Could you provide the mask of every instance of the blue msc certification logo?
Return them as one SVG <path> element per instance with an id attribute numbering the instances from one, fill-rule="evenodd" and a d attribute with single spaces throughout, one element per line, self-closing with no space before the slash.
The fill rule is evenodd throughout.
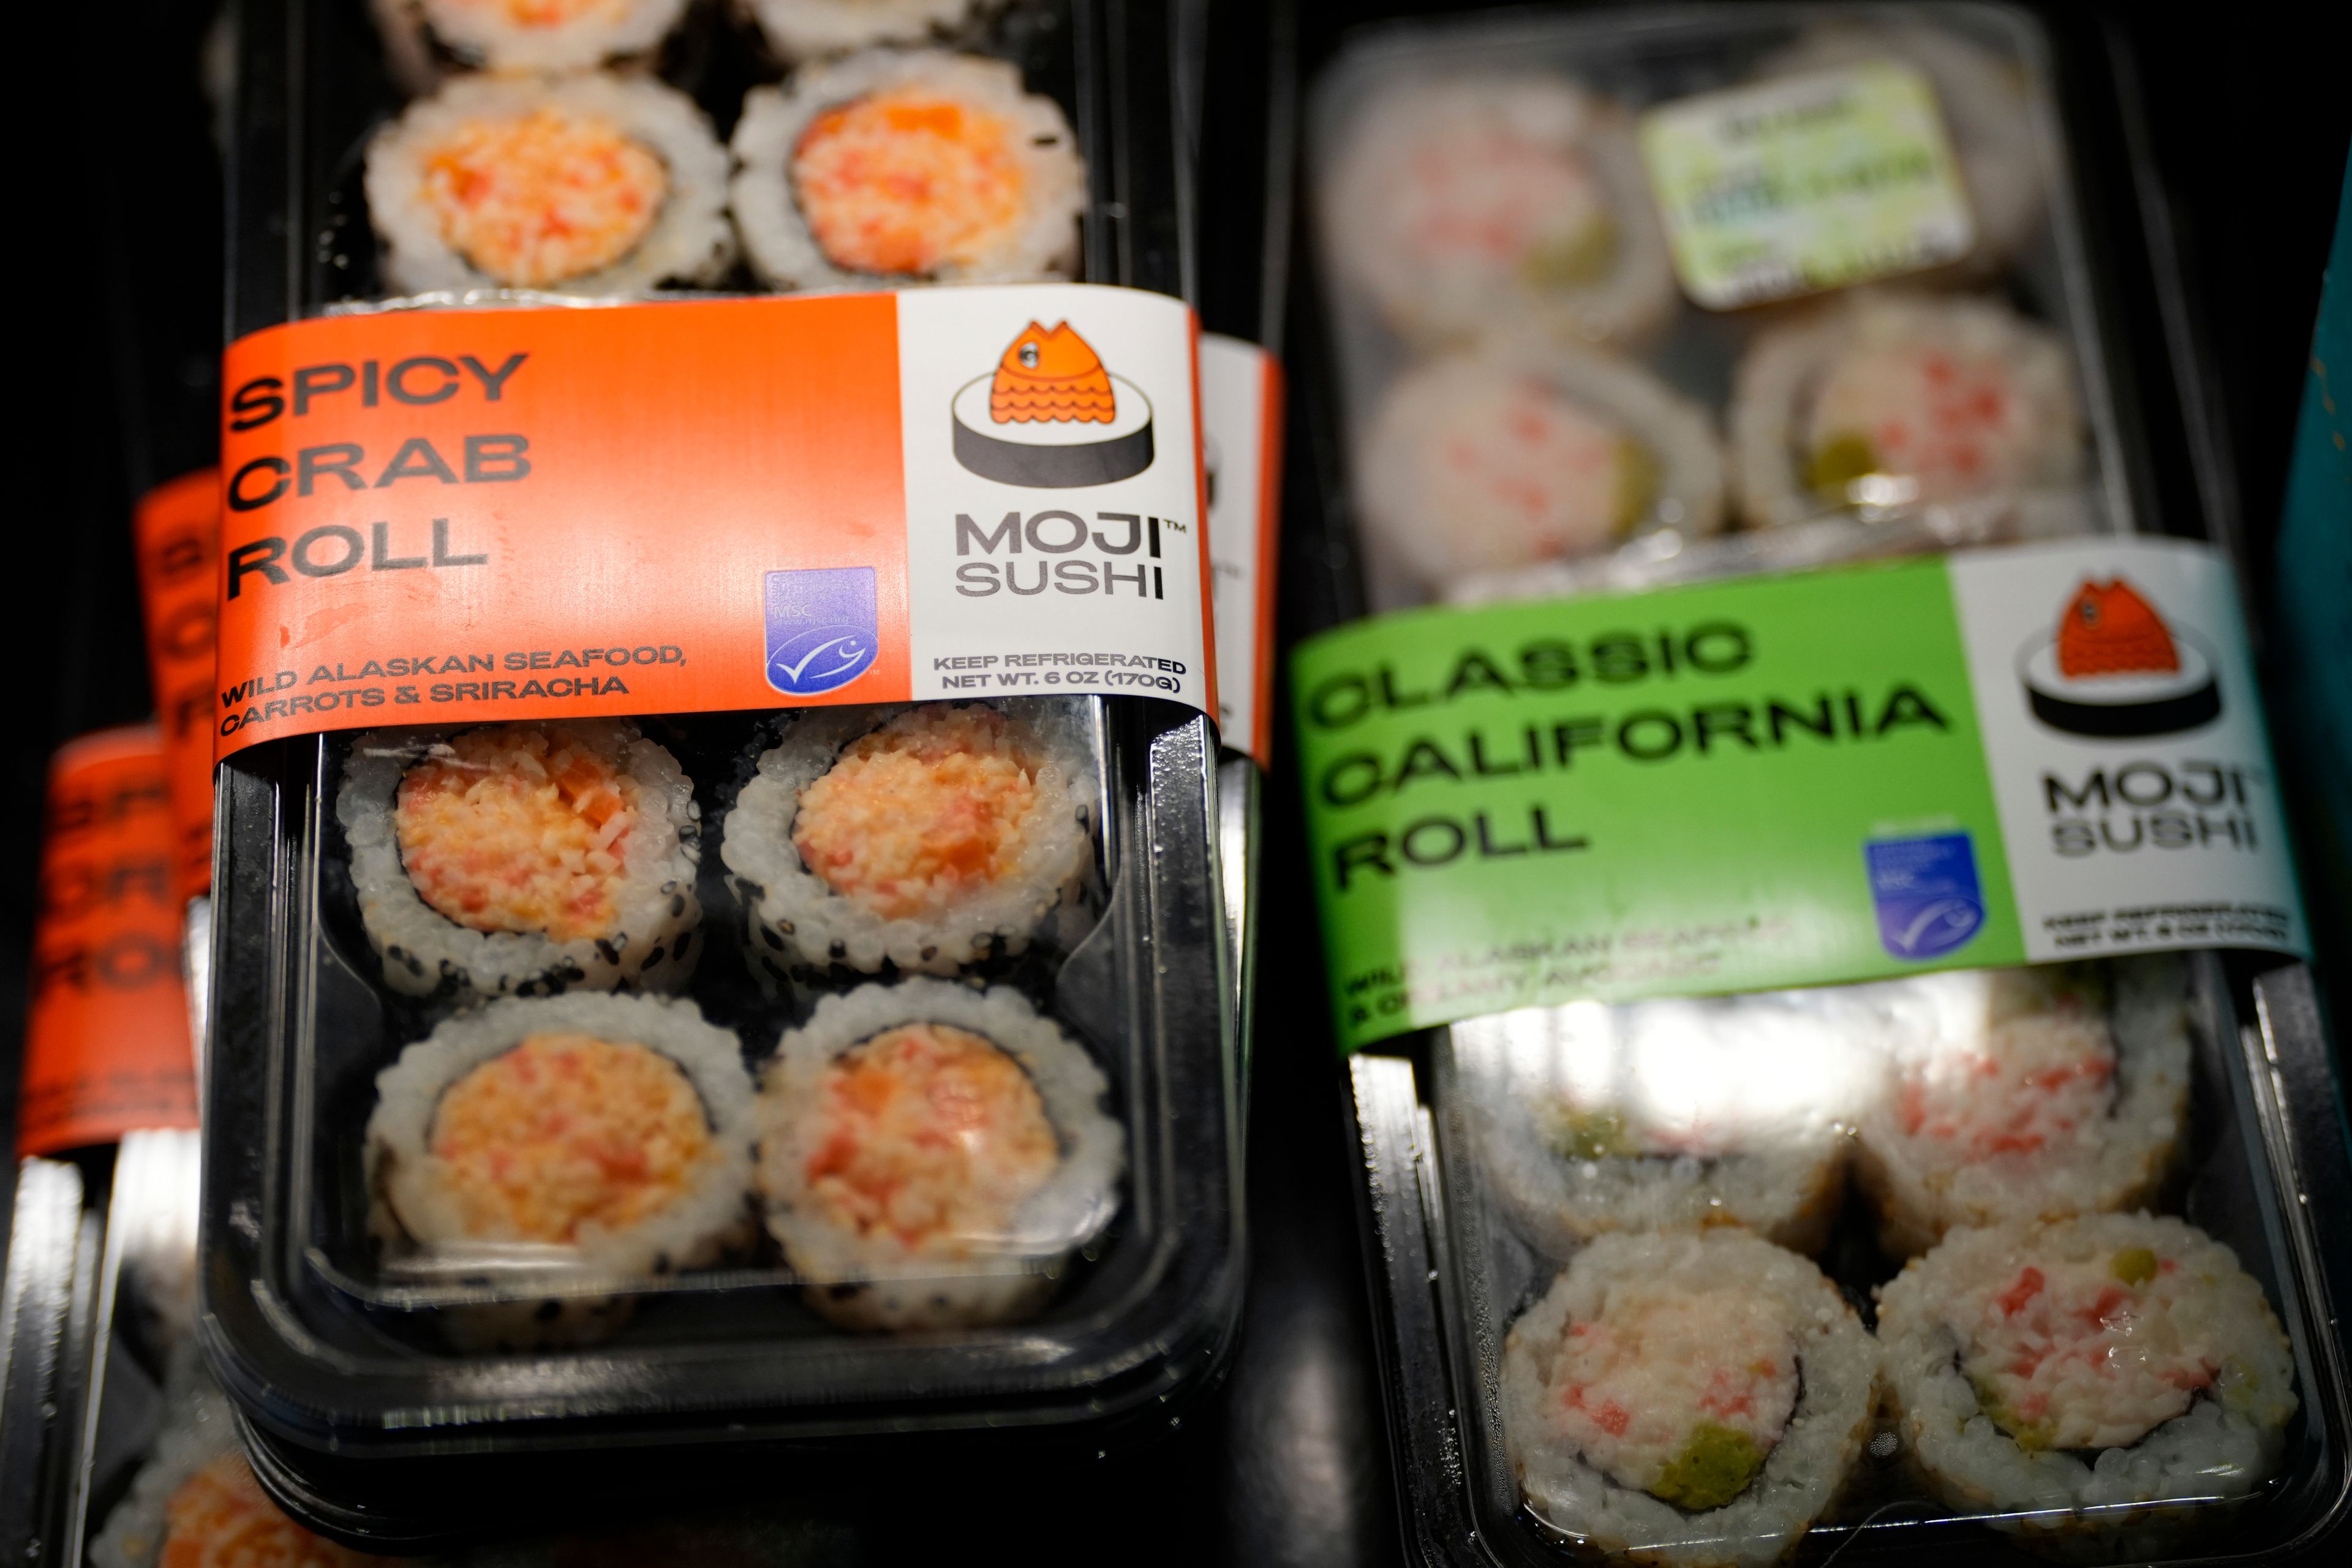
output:
<path id="1" fill-rule="evenodd" d="M 764 582 L 766 679 L 777 690 L 792 696 L 813 696 L 838 689 L 872 666 L 878 651 L 876 572 L 871 566 L 769 572 Z"/>
<path id="2" fill-rule="evenodd" d="M 1866 843 L 1864 848 L 1882 944 L 1886 952 L 1897 959 L 1927 961 L 1961 948 L 1983 927 L 1986 912 L 1970 837 L 1966 832 Z"/>

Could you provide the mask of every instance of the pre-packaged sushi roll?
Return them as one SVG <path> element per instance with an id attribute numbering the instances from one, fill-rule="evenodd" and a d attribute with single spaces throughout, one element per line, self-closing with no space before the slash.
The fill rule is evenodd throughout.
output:
<path id="1" fill-rule="evenodd" d="M 1888 61 L 1914 68 L 1926 77 L 1937 98 L 1964 182 L 1976 229 L 1975 248 L 1953 270 L 1979 275 L 2012 258 L 2036 233 L 2045 212 L 2046 184 L 2037 110 L 2025 72 L 1953 29 L 1927 20 L 1834 22 L 1814 27 L 1794 45 L 1768 58 L 1758 69 L 1759 78 L 1789 77 Z"/>
<path id="2" fill-rule="evenodd" d="M 2178 1524 L 2256 1492 L 2280 1462 L 2286 1424 L 2297 1407 L 2292 1350 L 2261 1289 L 2228 1248 L 2179 1218 L 2102 1215 L 1958 1230 L 1879 1289 L 1878 1330 L 1898 1428 L 1912 1460 L 1938 1497 L 2044 1549 L 2091 1546 L 2137 1528 Z"/>
<path id="3" fill-rule="evenodd" d="M 756 968 L 773 981 L 813 973 L 901 971 L 951 974 L 965 967 L 1025 951 L 1041 931 L 1080 921 L 1092 869 L 1096 805 L 1092 763 L 1077 717 L 1052 701 L 1015 701 L 812 710 L 792 723 L 778 744 L 762 753 L 725 820 L 721 857 L 748 922 L 746 940 Z"/>
<path id="4" fill-rule="evenodd" d="M 1904 981 L 1885 992 L 1892 1023 L 1888 1082 L 1859 1122 L 1858 1179 L 1878 1213 L 1881 1247 L 1896 1258 L 1925 1250 L 1950 1227 L 2133 1208 L 2151 1201 L 2173 1164 L 2186 1130 L 2190 1052 L 2184 975 L 2178 960 L 2160 957 L 2119 960 L 2105 970 L 2068 966 L 1929 975 Z"/>
<path id="5" fill-rule="evenodd" d="M 733 138 L 732 205 L 747 255 L 759 277 L 774 289 L 1047 280 L 1072 273 L 1087 186 L 1076 137 L 1056 102 L 1024 91 L 1018 69 L 1009 62 L 940 51 L 881 49 L 802 68 L 784 86 L 751 89 Z"/>
<path id="6" fill-rule="evenodd" d="M 752 1086 L 735 1035 L 708 1023 L 689 1001 L 583 994 L 559 997 L 502 1000 L 446 1021 L 380 1075 L 365 1144 L 369 1184 L 395 1269 L 422 1278 L 481 1280 L 529 1300 L 465 1305 L 447 1313 L 446 1325 L 461 1343 L 541 1343 L 594 1338 L 621 1321 L 626 1298 L 549 1291 L 568 1280 L 610 1284 L 706 1265 L 750 1240 L 749 1187 L 753 1131 Z"/>
<path id="7" fill-rule="evenodd" d="M 1750 527 L 1791 523 L 1848 509 L 2007 500 L 2066 485 L 2084 471 L 2084 429 L 2070 359 L 2055 334 L 1991 300 L 1895 290 L 1864 290 L 1760 333 L 1738 366 L 1730 420 L 1735 482 L 1742 518 Z"/>
<path id="8" fill-rule="evenodd" d="M 700 810 L 674 757 L 626 720 L 497 724 L 465 731 L 372 731 L 355 740 L 335 809 L 351 847 L 351 873 L 364 925 L 382 958 L 384 984 L 409 995 L 480 997 L 615 987 L 675 988 L 691 973 L 700 908 L 694 890 Z"/>
<path id="9" fill-rule="evenodd" d="M 1482 573 L 1506 573 L 1607 550 L 1642 531 L 1671 528 L 1688 535 L 1711 534 L 1722 524 L 1723 478 L 1720 450 L 1709 416 L 1632 361 L 1599 353 L 1522 346 L 1450 353 L 1407 371 L 1392 384 L 1357 447 L 1360 479 L 1355 490 L 1367 531 L 1391 566 L 1429 591 Z"/>
<path id="10" fill-rule="evenodd" d="M 161 1436 L 121 1501 L 114 1506 L 88 1550 L 90 1568 L 360 1568 L 396 1561 L 358 1552 L 313 1534 L 289 1518 L 265 1493 L 238 1447 L 228 1401 L 207 1382 L 181 1392 L 167 1409 Z"/>
<path id="11" fill-rule="evenodd" d="M 1102 1108 L 1107 1079 L 1084 1049 L 1014 990 L 916 978 L 823 997 L 807 1025 L 787 1031 L 761 1083 L 758 1187 L 771 1229 L 816 1310 L 846 1327 L 898 1331 L 1009 1322 L 1034 1313 L 1052 1296 L 1070 1256 L 1095 1237 L 1115 1214 L 1126 1146 L 1122 1129 Z"/>
<path id="12" fill-rule="evenodd" d="M 776 53 L 788 61 L 817 58 L 887 44 L 913 44 L 953 28 L 973 14 L 992 8 L 1000 0 L 738 0 L 739 8 L 749 14 Z"/>
<path id="13" fill-rule="evenodd" d="M 1452 1068 L 1469 1113 L 1489 1194 L 1528 1241 L 1554 1260 L 1569 1258 L 1583 1242 L 1612 1232 L 1744 1226 L 1800 1251 L 1818 1251 L 1837 1210 L 1867 1058 L 1862 1028 L 1794 995 L 1654 1002 L 1613 1007 L 1592 1002 L 1495 1016 L 1452 1026 Z"/>
<path id="14" fill-rule="evenodd" d="M 1744 1232 L 1723 1230 L 1698 1234 L 1605 1237 L 1581 1251 L 1545 1295 L 1510 1327 L 1503 1350 L 1500 1397 L 1506 1443 L 1527 1505 L 1545 1524 L 1589 1548 L 1661 1565 L 1759 1565 L 1776 1563 L 1834 1500 L 1867 1439 L 1877 1400 L 1877 1352 L 1851 1306 L 1811 1262 Z"/>
<path id="15" fill-rule="evenodd" d="M 726 215 L 727 157 L 699 110 L 681 92 L 645 77 L 587 72 L 558 77 L 461 76 L 380 131 L 369 146 L 364 184 L 371 219 L 384 246 L 383 274 L 390 287 L 405 292 L 513 288 L 595 297 L 640 295 L 666 282 L 707 283 L 719 279 L 734 259 L 734 237 Z"/>
<path id="16" fill-rule="evenodd" d="M 465 63 L 503 72 L 568 70 L 646 53 L 659 46 L 685 15 L 688 0 L 374 0 L 374 8 L 392 48 L 401 48 L 401 34 L 425 33 Z M 417 43 L 404 52 L 416 54 Z"/>
<path id="17" fill-rule="evenodd" d="M 1671 316 L 1676 297 L 1669 254 L 1643 174 L 1629 116 L 1613 102 L 1555 77 L 1523 74 L 1450 77 L 1392 86 L 1359 103 L 1334 154 L 1319 219 L 1328 262 L 1364 289 L 1394 330 L 1422 342 L 1547 335 L 1568 343 L 1622 342 L 1652 331 Z"/>

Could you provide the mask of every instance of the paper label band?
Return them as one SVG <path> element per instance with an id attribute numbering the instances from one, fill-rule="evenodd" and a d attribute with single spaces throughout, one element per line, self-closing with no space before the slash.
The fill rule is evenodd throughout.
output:
<path id="1" fill-rule="evenodd" d="M 218 469 L 205 468 L 161 485 L 142 498 L 134 511 L 134 534 L 152 683 L 162 732 L 175 840 L 178 888 L 183 900 L 204 894 L 210 886 L 216 606 L 220 488 Z"/>
<path id="2" fill-rule="evenodd" d="M 1279 528 L 1283 409 L 1280 365 L 1269 353 L 1253 343 L 1219 334 L 1204 334 L 1199 343 L 1219 689 L 1219 721 L 1224 744 L 1251 755 L 1263 767 L 1271 765 L 1275 584 Z"/>
<path id="3" fill-rule="evenodd" d="M 52 759 L 19 1114 L 19 1153 L 30 1155 L 117 1141 L 134 1129 L 197 1126 L 194 1079 L 180 955 L 183 905 L 174 873 L 175 845 L 162 733 L 152 725 L 102 731 L 70 742 Z"/>
<path id="4" fill-rule="evenodd" d="M 416 311 L 293 322 L 241 339 L 226 355 L 215 755 L 278 736 L 376 724 L 726 710 L 1066 691 L 1155 695 L 1214 712 L 1192 321 L 1182 302 L 1138 289 L 1041 285 L 560 310 Z"/>
<path id="5" fill-rule="evenodd" d="M 2217 945 L 2309 952 L 2231 572 L 2218 552 L 2178 540 L 2105 540 L 2034 545 L 1591 599 L 1408 612 L 1338 629 L 1298 648 L 1293 670 L 1309 828 L 1340 1037 L 1351 1048 L 1411 1029 L 1526 1005 L 1843 983 L 1918 972 Z"/>

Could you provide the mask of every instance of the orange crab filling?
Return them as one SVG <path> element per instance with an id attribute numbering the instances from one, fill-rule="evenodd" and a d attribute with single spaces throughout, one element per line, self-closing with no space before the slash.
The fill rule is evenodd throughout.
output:
<path id="1" fill-rule="evenodd" d="M 476 11 L 494 11 L 501 14 L 513 25 L 525 27 L 560 28 L 589 17 L 613 13 L 619 8 L 618 0 L 457 0 L 460 8 Z"/>
<path id="2" fill-rule="evenodd" d="M 846 271 L 919 277 L 979 260 L 1021 219 L 1026 183 L 1011 127 L 1001 118 L 911 87 L 877 92 L 819 114 L 804 130 L 793 152 L 790 173 L 799 207 L 816 242 L 832 263 Z"/>
<path id="3" fill-rule="evenodd" d="M 827 1071 L 816 1112 L 820 1132 L 804 1167 L 807 1185 L 835 1224 L 862 1235 L 887 1234 L 910 1249 L 947 1247 L 1004 1234 L 1021 1205 L 1045 1184 L 1058 1160 L 1058 1146 L 1037 1090 L 1019 1064 L 979 1035 L 950 1026 L 915 1022 L 883 1032 L 844 1054 Z"/>
<path id="4" fill-rule="evenodd" d="M 397 793 L 394 823 L 403 863 L 420 898 L 443 916 L 477 931 L 542 932 L 559 942 L 608 937 L 618 921 L 615 890 L 624 875 L 627 838 L 638 814 L 642 790 L 637 781 L 561 725 L 520 724 L 472 730 L 435 749 L 404 774 Z"/>
<path id="5" fill-rule="evenodd" d="M 832 769 L 802 792 L 793 837 L 803 863 L 835 891 L 888 919 L 938 911 L 1013 870 L 1028 841 L 1040 764 L 1015 725 L 994 709 L 924 707 L 914 710 L 847 746 Z"/>
<path id="6" fill-rule="evenodd" d="M 155 1560 L 158 1568 L 338 1568 L 385 1561 L 345 1549 L 309 1532 L 292 1521 L 267 1497 L 240 1452 L 222 1454 L 185 1480 L 166 1504 L 163 1544 Z"/>
<path id="7" fill-rule="evenodd" d="M 467 1233 L 478 1238 L 571 1244 L 589 1233 L 619 1231 L 656 1214 L 686 1194 L 717 1152 L 700 1098 L 682 1068 L 643 1044 L 611 1042 L 571 1032 L 529 1036 L 513 1048 L 477 1067 L 446 1090 L 436 1110 L 428 1147 L 441 1165 L 441 1184 L 462 1214 Z"/>
<path id="8" fill-rule="evenodd" d="M 618 262 L 640 244 L 654 226 L 667 193 L 667 169 L 659 157 L 608 120 L 550 105 L 516 116 L 475 120 L 444 140 L 424 158 L 424 193 L 446 242 L 477 268 L 505 286 L 545 287 L 593 274 Z"/>

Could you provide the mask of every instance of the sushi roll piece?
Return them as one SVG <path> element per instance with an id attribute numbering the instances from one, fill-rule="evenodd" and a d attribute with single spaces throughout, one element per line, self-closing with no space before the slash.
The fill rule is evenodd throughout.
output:
<path id="1" fill-rule="evenodd" d="M 1869 1058 L 1861 1033 L 1796 994 L 1607 1005 L 1591 1002 L 1494 1016 L 1453 1026 L 1450 1053 L 1490 1196 L 1531 1246 L 1556 1261 L 1570 1258 L 1581 1244 L 1612 1232 L 1744 1226 L 1798 1251 L 1819 1251 L 1843 1196 L 1853 1117 Z"/>
<path id="2" fill-rule="evenodd" d="M 1877 1212 L 1881 1246 L 1896 1258 L 1922 1252 L 1953 1226 L 2134 1208 L 2152 1200 L 2172 1166 L 2185 1131 L 2190 1055 L 2185 978 L 2177 960 L 2159 957 L 2117 961 L 2109 970 L 2064 966 L 1920 976 L 1892 987 L 1889 1079 L 1859 1121 L 1858 1180 Z"/>
<path id="3" fill-rule="evenodd" d="M 938 33 L 951 31 L 971 16 L 992 8 L 999 0 L 739 0 L 739 6 L 751 16 L 773 50 L 786 61 L 814 59 L 886 44 L 916 44 Z"/>
<path id="4" fill-rule="evenodd" d="M 368 148 L 364 184 L 371 219 L 384 246 L 383 276 L 392 288 L 407 292 L 509 289 L 595 297 L 641 295 L 666 282 L 709 283 L 722 276 L 734 258 L 734 238 L 725 213 L 727 157 L 698 109 L 684 94 L 648 78 L 592 73 L 553 77 L 460 76 L 379 132 Z"/>
<path id="5" fill-rule="evenodd" d="M 593 67 L 610 59 L 644 54 L 658 47 L 677 26 L 687 9 L 687 0 L 373 0 L 381 25 L 388 35 L 425 35 L 465 63 L 501 72 L 548 72 Z M 424 40 L 409 47 L 415 53 Z M 399 38 L 387 38 L 397 48 Z"/>
<path id="6" fill-rule="evenodd" d="M 750 1240 L 749 1187 L 754 1129 L 752 1086 L 735 1035 L 706 1022 L 690 1001 L 585 994 L 551 998 L 505 999 L 446 1021 L 380 1074 L 364 1152 L 376 1226 L 398 1271 L 443 1279 L 481 1279 L 497 1288 L 644 1278 L 706 1265 Z M 467 1304 L 446 1316 L 453 1338 L 467 1346 L 570 1342 L 597 1337 L 625 1315 L 625 1297 L 541 1294 L 526 1300 Z"/>
<path id="7" fill-rule="evenodd" d="M 1035 1313 L 1051 1297 L 1071 1255 L 1092 1240 L 1115 1214 L 1125 1152 L 1123 1129 L 1102 1110 L 1107 1080 L 1084 1050 L 1016 991 L 918 978 L 823 997 L 807 1025 L 787 1031 L 761 1083 L 757 1186 L 770 1228 L 817 1311 L 847 1328 L 901 1331 L 1007 1323 Z"/>
<path id="8" fill-rule="evenodd" d="M 1991 300 L 1864 290 L 1758 335 L 1738 367 L 1730 420 L 1738 502 L 1747 524 L 1761 527 L 1794 522 L 1854 507 L 1883 508 L 2004 497 L 2065 485 L 2082 473 L 2084 432 L 2068 355 L 2054 334 Z"/>
<path id="9" fill-rule="evenodd" d="M 721 858 L 747 921 L 745 938 L 756 971 L 773 981 L 841 973 L 922 972 L 942 974 L 1024 951 L 1044 930 L 1065 940 L 1084 917 L 1097 816 L 1091 755 L 1077 716 L 1048 701 L 814 710 L 792 723 L 779 744 L 762 753 L 725 820 Z"/>
<path id="10" fill-rule="evenodd" d="M 1504 573 L 1605 551 L 1640 531 L 1671 528 L 1692 536 L 1715 532 L 1722 518 L 1723 476 L 1719 447 L 1709 416 L 1640 365 L 1601 353 L 1519 348 L 1451 353 L 1408 371 L 1390 387 L 1359 445 L 1359 494 L 1369 530 L 1389 557 L 1420 585 L 1433 590 L 1478 573 Z"/>
<path id="11" fill-rule="evenodd" d="M 1513 1324 L 1505 1341 L 1499 1393 L 1505 1440 L 1526 1504 L 1545 1524 L 1589 1549 L 1678 1568 L 1775 1563 L 1833 1501 L 1868 1437 L 1877 1401 L 1877 1352 L 1851 1306 L 1811 1262 L 1739 1230 L 1698 1234 L 1604 1237 L 1581 1252 L 1545 1295 Z"/>
<path id="12" fill-rule="evenodd" d="M 504 723 L 455 731 L 368 731 L 354 742 L 335 809 L 350 846 L 352 876 L 366 931 L 382 956 L 385 984 L 408 995 L 467 998 L 632 986 L 673 990 L 691 973 L 700 908 L 694 890 L 700 810 L 674 757 L 625 720 Z"/>
<path id="13" fill-rule="evenodd" d="M 2227 1513 L 2226 1500 L 2252 1496 L 2278 1467 L 2295 1399 L 2291 1347 L 2261 1289 L 2228 1248 L 2181 1220 L 2138 1213 L 1958 1229 L 1878 1290 L 1878 1331 L 1897 1429 L 1912 1462 L 1937 1498 L 2042 1549 L 2075 1556 L 2078 1548 L 2148 1549 L 2148 1532 Z"/>
<path id="14" fill-rule="evenodd" d="M 1963 180 L 1978 233 L 1972 254 L 1951 270 L 1979 277 L 2012 258 L 2034 237 L 2045 213 L 2047 184 L 2040 145 L 2041 123 L 2023 68 L 1933 22 L 1906 20 L 1887 22 L 1838 22 L 1816 27 L 1790 47 L 1769 58 L 1759 68 L 1759 78 L 1786 78 L 1887 61 L 1911 67 L 1925 75 L 1936 96 Z"/>
<path id="15" fill-rule="evenodd" d="M 1572 344 L 1622 343 L 1649 335 L 1671 316 L 1676 298 L 1668 247 L 1651 202 L 1628 115 L 1613 102 L 1552 77 L 1452 77 L 1397 86 L 1365 101 L 1341 133 L 1320 205 L 1324 249 L 1332 265 L 1359 287 L 1396 331 L 1423 344 L 1487 337 L 1514 342 L 1530 331 Z"/>
<path id="16" fill-rule="evenodd" d="M 264 1491 L 237 1445 L 229 1402 L 210 1383 L 184 1392 L 168 1408 L 155 1448 L 89 1547 L 89 1568 L 356 1568 L 396 1561 L 355 1552 L 310 1533 L 284 1514 Z"/>
<path id="17" fill-rule="evenodd" d="M 733 137 L 732 207 L 749 260 L 768 286 L 782 290 L 837 286 L 890 287 L 928 282 L 1017 282 L 1068 277 L 1076 268 L 1078 218 L 1087 202 L 1086 173 L 1074 132 L 1053 100 L 1024 92 L 1020 71 L 1009 62 L 930 50 L 875 50 L 798 71 L 785 86 L 752 89 Z"/>

